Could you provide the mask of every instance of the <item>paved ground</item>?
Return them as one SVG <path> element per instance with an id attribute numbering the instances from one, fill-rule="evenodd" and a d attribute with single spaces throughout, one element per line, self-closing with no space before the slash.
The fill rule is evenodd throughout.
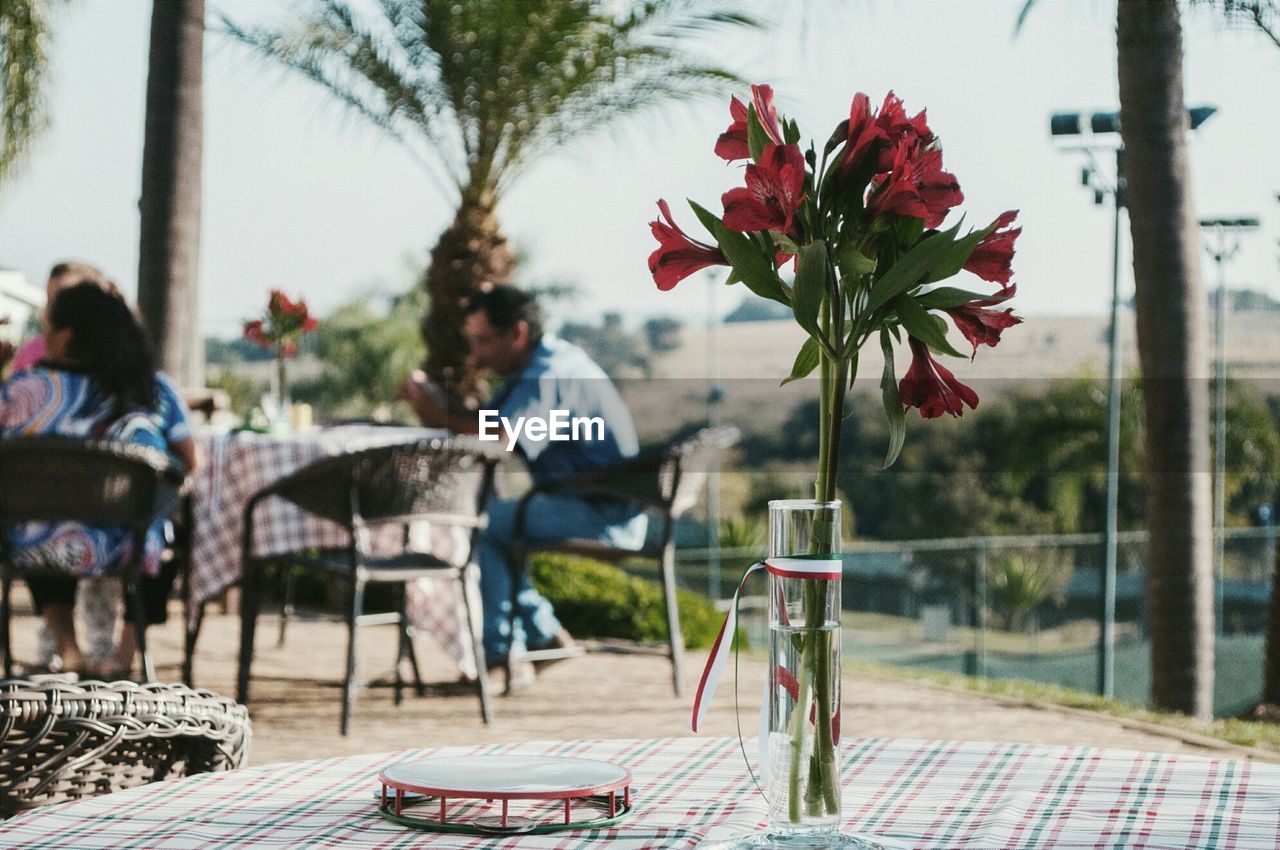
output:
<path id="1" fill-rule="evenodd" d="M 423 646 L 424 676 L 433 684 L 426 699 L 409 695 L 399 708 L 393 704 L 391 687 L 375 684 L 358 695 L 351 736 L 338 735 L 340 680 L 345 650 L 345 629 L 332 622 L 298 622 L 291 624 L 286 646 L 277 648 L 274 617 L 261 619 L 250 706 L 255 724 L 251 764 L 414 747 L 548 739 L 678 736 L 687 734 L 691 693 L 706 654 L 690 655 L 685 698 L 673 696 L 669 664 L 663 657 L 596 655 L 566 661 L 545 670 L 534 685 L 512 697 L 496 697 L 494 724 L 484 726 L 473 689 L 460 685 L 442 654 Z M 843 677 L 845 735 L 1073 744 L 1280 761 L 1280 756 L 1085 712 L 1034 705 L 934 686 L 848 673 Z M 197 654 L 196 684 L 225 694 L 233 694 L 239 618 L 210 613 Z M 360 659 L 364 678 L 388 680 L 395 649 L 395 632 L 387 626 L 361 629 Z M 178 681 L 182 639 L 176 615 L 168 625 L 150 631 L 161 680 Z M 706 724 L 705 735 L 734 735 L 732 680 L 727 676 Z M 753 735 L 763 663 L 743 661 L 743 729 Z M 18 658 L 31 657 L 35 620 L 21 615 L 13 623 Z"/>

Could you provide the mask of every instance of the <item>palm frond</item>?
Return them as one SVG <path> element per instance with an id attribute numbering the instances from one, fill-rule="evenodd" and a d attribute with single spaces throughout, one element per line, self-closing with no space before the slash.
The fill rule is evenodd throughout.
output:
<path id="1" fill-rule="evenodd" d="M 1208 5 L 1221 13 L 1228 22 L 1243 21 L 1252 28 L 1260 32 L 1279 48 L 1280 46 L 1280 5 L 1274 0 L 1193 0 L 1193 5 Z"/>
<path id="2" fill-rule="evenodd" d="M 49 19 L 53 4 L 52 0 L 3 0 L 0 4 L 0 123 L 0 183 L 15 173 L 30 152 L 32 141 L 48 123 L 44 93 L 48 61 Z"/>
<path id="3" fill-rule="evenodd" d="M 313 14 L 287 29 L 275 29 L 261 26 L 242 28 L 224 14 L 220 19 L 221 32 L 252 50 L 257 56 L 299 73 L 324 88 L 352 113 L 403 144 L 444 192 L 456 193 L 465 180 L 465 171 L 446 154 L 455 146 L 449 143 L 449 106 L 440 99 L 426 69 L 411 64 L 398 52 L 395 40 L 366 27 L 341 0 L 316 0 Z M 435 155 L 425 155 L 424 147 Z"/>
<path id="4" fill-rule="evenodd" d="M 236 40 L 324 86 L 354 113 L 397 138 L 443 170 L 459 191 L 497 192 L 535 155 L 644 109 L 720 92 L 739 79 L 729 72 L 698 59 L 691 46 L 726 30 L 759 24 L 731 0 L 640 0 L 615 13 L 606 0 L 377 0 L 362 18 L 353 0 L 310 0 L 311 13 L 287 29 L 241 28 L 224 18 L 223 27 Z"/>

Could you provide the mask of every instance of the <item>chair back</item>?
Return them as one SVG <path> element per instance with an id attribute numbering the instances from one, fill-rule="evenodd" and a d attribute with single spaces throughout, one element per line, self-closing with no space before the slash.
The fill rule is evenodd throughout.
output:
<path id="1" fill-rule="evenodd" d="M 669 512 L 673 518 L 683 514 L 695 506 L 710 470 L 713 455 L 734 445 L 739 437 L 738 429 L 730 425 L 700 430 L 689 436 L 675 441 L 668 446 L 668 453 L 672 461 L 669 482 Z"/>
<path id="2" fill-rule="evenodd" d="M 14 523 L 66 521 L 144 529 L 159 517 L 169 514 L 180 499 L 185 473 L 180 465 L 163 452 L 146 446 L 109 441 L 47 436 L 0 439 L 0 543 L 5 536 L 8 526 Z"/>
<path id="3" fill-rule="evenodd" d="M 650 510 L 660 511 L 674 518 L 686 512 L 696 504 L 699 492 L 706 479 L 713 451 L 730 447 L 738 440 L 738 429 L 728 426 L 702 429 L 604 469 L 597 469 L 545 485 L 544 490 L 573 493 L 585 497 L 602 497 L 634 503 Z"/>
<path id="4" fill-rule="evenodd" d="M 434 438 L 415 442 L 377 447 L 321 459 L 264 489 L 255 499 L 268 495 L 277 496 L 314 515 L 348 527 L 414 520 L 476 526 L 492 489 L 495 468 L 502 456 L 500 451 L 466 438 Z"/>

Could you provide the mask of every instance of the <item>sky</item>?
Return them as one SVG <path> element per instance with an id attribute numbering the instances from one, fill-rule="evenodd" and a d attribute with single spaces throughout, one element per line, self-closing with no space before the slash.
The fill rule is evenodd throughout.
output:
<path id="1" fill-rule="evenodd" d="M 1059 150 L 1047 132 L 1051 112 L 1117 109 L 1113 2 L 1040 0 L 1016 38 L 1012 29 L 1022 2 L 963 0 L 782 0 L 750 6 L 772 21 L 766 29 L 719 38 L 702 52 L 750 81 L 771 83 L 779 111 L 798 120 L 805 139 L 826 139 L 858 90 L 877 102 L 892 87 L 912 112 L 924 107 L 964 192 L 968 224 L 983 225 L 1005 209 L 1020 208 L 1023 231 L 1015 264 L 1019 312 L 1026 314 L 1102 314 L 1111 299 L 1111 211 L 1079 184 L 1083 153 Z M 206 37 L 204 202 L 201 253 L 201 325 L 210 335 L 233 335 L 243 320 L 259 312 L 273 286 L 306 298 L 322 315 L 361 293 L 403 291 L 452 215 L 449 201 L 408 153 L 346 112 L 314 85 L 260 61 L 212 31 Z M 646 258 L 655 246 L 648 227 L 660 196 L 671 201 L 677 221 L 697 232 L 685 197 L 717 210 L 720 194 L 741 183 L 741 173 L 711 153 L 716 137 L 728 124 L 727 97 L 650 113 L 582 138 L 531 165 L 497 210 L 506 233 L 525 257 L 520 282 L 575 284 L 579 295 L 552 308 L 555 319 L 590 320 L 613 310 L 633 322 L 664 313 L 697 322 L 735 307 L 746 293 L 705 272 L 661 294 L 647 273 Z M 16 268 L 39 284 L 53 262 L 74 256 L 101 265 L 130 293 L 136 286 L 139 190 L 150 3 L 139 0 L 73 0 L 55 18 L 50 97 L 52 123 L 24 172 L 0 190 L 0 267 Z M 1280 136 L 1280 49 L 1256 34 L 1195 11 L 1186 18 L 1185 80 L 1188 105 L 1212 104 L 1220 110 L 1192 136 L 1191 159 L 1199 216 L 1257 216 L 1263 228 L 1246 238 L 1228 270 L 1228 285 L 1258 288 L 1280 299 L 1280 160 L 1273 145 Z M 291 7 L 285 0 L 208 0 L 211 21 L 222 11 L 238 22 L 279 21 Z M 1133 290 L 1125 252 L 1122 293 Z M 1205 284 L 1217 283 L 1216 270 L 1204 262 Z"/>

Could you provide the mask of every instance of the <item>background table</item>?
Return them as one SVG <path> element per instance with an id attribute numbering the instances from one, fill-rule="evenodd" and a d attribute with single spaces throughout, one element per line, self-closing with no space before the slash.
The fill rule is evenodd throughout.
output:
<path id="1" fill-rule="evenodd" d="M 446 432 L 431 429 L 378 426 L 342 426 L 289 435 L 261 434 L 247 432 L 196 434 L 205 460 L 192 485 L 191 591 L 194 601 L 203 604 L 239 580 L 241 573 L 241 537 L 244 509 L 251 496 L 271 483 L 323 457 L 380 446 L 446 436 Z M 475 677 L 477 666 L 466 629 L 466 605 L 454 580 L 427 577 L 410 586 L 409 613 L 415 629 L 435 639 L 464 675 Z M 288 503 L 273 498 L 265 500 L 255 513 L 253 548 L 256 554 L 271 554 L 313 548 L 346 546 L 347 534 L 340 526 L 306 513 Z M 430 529 L 419 526 L 412 537 L 412 546 L 456 561 L 465 556 L 470 539 L 463 529 Z M 386 544 L 394 546 L 402 540 L 398 529 L 388 529 Z M 375 552 L 381 544 L 376 535 L 370 544 Z"/>
<path id="2" fill-rule="evenodd" d="M 0 845 L 30 848 L 171 847 L 327 847 L 542 848 L 549 850 L 693 848 L 705 837 L 763 825 L 765 808 L 748 777 L 736 739 L 682 739 L 541 743 L 418 750 L 279 765 L 189 778 L 29 812 L 0 824 Z M 981 848 L 1274 848 L 1280 845 L 1280 766 L 1118 750 L 936 741 L 855 739 L 845 743 L 843 804 L 846 827 L 916 847 Z M 472 753 L 559 754 L 616 761 L 634 771 L 634 814 L 616 829 L 497 839 L 427 834 L 386 822 L 376 813 L 374 796 L 381 768 L 402 759 Z"/>

